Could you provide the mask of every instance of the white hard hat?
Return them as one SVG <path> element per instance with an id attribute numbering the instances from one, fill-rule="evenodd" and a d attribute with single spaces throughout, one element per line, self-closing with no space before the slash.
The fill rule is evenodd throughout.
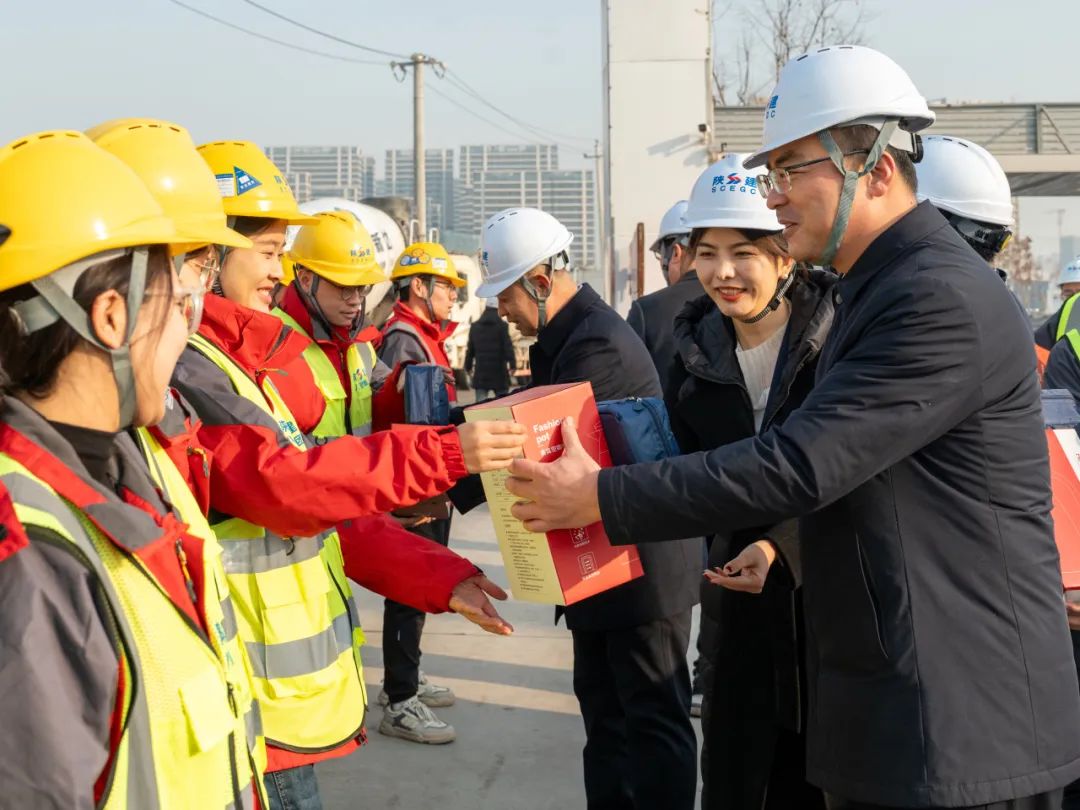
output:
<path id="1" fill-rule="evenodd" d="M 499 305 L 497 297 L 490 297 L 485 300 L 485 308 L 496 309 Z"/>
<path id="2" fill-rule="evenodd" d="M 671 236 L 690 234 L 690 228 L 684 224 L 683 218 L 688 204 L 687 200 L 680 200 L 673 205 L 664 215 L 661 220 L 659 234 L 649 249 L 654 252 L 659 250 L 663 239 Z"/>
<path id="3" fill-rule="evenodd" d="M 695 182 L 684 218 L 687 228 L 731 228 L 773 231 L 782 230 L 775 213 L 767 207 L 765 200 L 758 190 L 756 178 L 742 169 L 742 162 L 747 155 L 733 153 L 725 156 L 705 170 Z"/>
<path id="4" fill-rule="evenodd" d="M 879 129 L 886 120 L 899 120 L 899 126 L 889 143 L 898 148 L 914 152 L 911 134 L 933 125 L 935 116 L 904 70 L 891 59 L 878 51 L 862 46 L 840 45 L 820 48 L 792 59 L 783 68 L 766 106 L 762 141 L 763 146 L 744 161 L 744 168 L 753 168 L 767 163 L 769 152 L 821 131 L 841 125 L 867 124 Z"/>
<path id="5" fill-rule="evenodd" d="M 481 297 L 495 297 L 524 276 L 531 269 L 566 250 L 574 239 L 573 234 L 550 214 L 535 208 L 510 208 L 497 213 L 488 219 L 482 230 L 481 259 L 482 282 L 475 294 Z"/>
<path id="6" fill-rule="evenodd" d="M 1061 272 L 1056 285 L 1060 286 L 1072 283 L 1080 283 L 1080 255 L 1064 267 Z"/>
<path id="7" fill-rule="evenodd" d="M 1008 180 L 999 163 L 986 149 L 970 141 L 948 136 L 931 135 L 923 139 L 924 158 L 916 165 L 918 180 L 918 200 L 928 200 L 937 208 L 978 222 L 1007 226 L 1013 225 L 1012 194 Z"/>

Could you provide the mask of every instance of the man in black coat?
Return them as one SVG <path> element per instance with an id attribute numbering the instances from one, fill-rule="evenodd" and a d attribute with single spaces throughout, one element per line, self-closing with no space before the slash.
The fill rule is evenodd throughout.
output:
<path id="1" fill-rule="evenodd" d="M 667 810 L 692 810 L 696 794 L 696 738 L 690 719 L 690 684 L 686 657 L 691 626 L 691 608 L 698 600 L 703 555 L 701 539 L 638 546 L 645 576 L 565 608 L 565 617 L 574 642 L 574 688 L 585 722 L 587 741 L 583 754 L 586 793 L 590 810 L 605 808 L 663 808 Z M 597 401 L 661 396 L 661 388 L 648 353 L 626 322 L 587 285 L 577 286 L 561 258 L 542 255 L 520 257 L 521 245 L 530 242 L 557 246 L 570 235 L 552 218 L 533 209 L 520 209 L 527 213 L 498 223 L 494 236 L 485 228 L 485 279 L 498 295 L 500 312 L 525 335 L 538 335 L 529 355 L 534 385 L 589 381 Z M 555 235 L 538 238 L 543 228 Z"/>
<path id="2" fill-rule="evenodd" d="M 489 299 L 481 317 L 470 326 L 464 368 L 471 376 L 472 386 L 476 392 L 477 401 L 507 395 L 511 384 L 511 374 L 516 368 L 516 358 L 507 323 L 498 316 L 496 299 Z"/>
<path id="3" fill-rule="evenodd" d="M 784 424 L 752 439 L 657 464 L 598 471 L 572 442 L 559 462 L 542 466 L 516 461 L 509 489 L 530 502 L 513 508 L 531 530 L 584 525 L 600 517 L 612 539 L 691 536 L 719 522 L 746 527 L 800 515 L 809 688 L 807 777 L 826 791 L 831 808 L 1060 808 L 1063 786 L 1080 775 L 1080 698 L 1065 617 L 1058 557 L 1053 537 L 1048 459 L 1029 327 L 1003 284 L 928 202 L 916 206 L 914 168 L 907 152 L 919 147 L 904 131 L 927 126 L 934 118 L 899 66 L 868 48 L 823 48 L 787 64 L 773 93 L 763 149 L 744 166 L 766 161 L 770 171 L 758 180 L 782 226 L 793 257 L 832 265 L 844 278 L 834 287 L 835 321 L 819 362 L 814 390 Z M 724 567 L 730 576 L 759 575 L 768 565 L 747 557 Z M 854 97 L 827 109 L 818 97 L 850 87 Z M 807 124 L 782 120 L 788 108 L 807 116 Z M 856 117 L 829 122 L 823 116 L 836 109 Z M 865 124 L 859 110 L 873 110 L 873 124 Z M 848 82 L 871 71 L 877 81 Z"/>
<path id="4" fill-rule="evenodd" d="M 657 370 L 661 386 L 666 386 L 676 353 L 676 347 L 673 336 L 673 321 L 686 304 L 703 295 L 704 291 L 693 267 L 688 245 L 689 230 L 682 221 L 682 214 L 686 211 L 687 201 L 681 200 L 663 216 L 658 238 L 651 247 L 660 262 L 666 284 L 665 288 L 641 297 L 632 302 L 626 321 L 645 344 Z"/>

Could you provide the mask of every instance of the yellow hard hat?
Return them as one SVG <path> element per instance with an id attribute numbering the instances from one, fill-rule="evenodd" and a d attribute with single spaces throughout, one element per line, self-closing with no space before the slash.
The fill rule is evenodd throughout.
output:
<path id="1" fill-rule="evenodd" d="M 287 286 L 293 282 L 295 278 L 295 264 L 289 257 L 287 253 L 281 256 L 282 277 L 281 284 Z"/>
<path id="2" fill-rule="evenodd" d="M 369 233 L 353 214 L 342 211 L 330 211 L 317 214 L 317 224 L 302 226 L 286 256 L 297 265 L 301 265 L 333 283 L 344 287 L 370 285 L 386 281 L 387 277 L 376 259 L 374 243 Z"/>
<path id="3" fill-rule="evenodd" d="M 227 227 L 222 201 L 212 173 L 199 155 L 187 130 L 175 124 L 159 120 L 132 118 L 110 121 L 89 129 L 86 134 L 101 147 L 119 158 L 138 174 L 175 224 L 178 235 L 189 243 L 179 247 L 178 253 L 209 244 L 240 248 L 251 248 L 252 241 Z"/>
<path id="4" fill-rule="evenodd" d="M 0 251 L 0 290 L 7 290 L 42 278 L 74 262 L 105 251 L 149 245 L 170 245 L 180 243 L 174 224 L 136 173 L 119 159 L 93 143 L 85 134 L 74 131 L 46 131 L 21 138 L 0 149 L 0 209 L 3 213 L 3 224 L 12 232 Z"/>
<path id="5" fill-rule="evenodd" d="M 437 243 L 425 242 L 417 242 L 407 247 L 398 258 L 391 274 L 391 281 L 418 275 L 430 275 L 448 280 L 456 287 L 464 287 L 467 281 L 459 276 L 449 255 L 443 246 Z"/>
<path id="6" fill-rule="evenodd" d="M 313 223 L 315 218 L 302 213 L 281 172 L 255 143 L 236 141 L 217 141 L 199 146 L 198 150 L 215 176 L 226 215 L 233 217 L 250 217 L 284 221 L 288 224 L 297 225 Z"/>

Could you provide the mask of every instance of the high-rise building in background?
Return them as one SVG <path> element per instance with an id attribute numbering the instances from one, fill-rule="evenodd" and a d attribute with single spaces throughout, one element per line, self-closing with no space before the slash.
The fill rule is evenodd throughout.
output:
<path id="1" fill-rule="evenodd" d="M 513 144 L 511 145 L 475 145 L 461 146 L 459 154 L 459 179 L 468 183 L 474 183 L 477 175 L 490 171 L 542 171 L 558 169 L 558 146 L 554 144 L 535 144 L 523 145 Z"/>
<path id="2" fill-rule="evenodd" d="M 473 173 L 471 183 L 463 187 L 458 204 L 457 232 L 474 234 L 478 243 L 481 227 L 488 217 L 504 209 L 512 207 L 537 207 L 553 215 L 573 233 L 575 238 L 569 252 L 574 265 L 585 272 L 596 266 L 595 184 L 592 170 L 489 170 Z"/>
<path id="3" fill-rule="evenodd" d="M 271 146 L 266 149 L 266 154 L 283 172 L 291 187 L 294 176 L 304 191 L 292 188 L 299 201 L 303 202 L 314 197 L 337 196 L 356 201 L 376 195 L 375 178 L 375 157 L 366 156 L 358 146 Z M 306 174 L 309 178 L 309 183 L 301 180 Z"/>
<path id="4" fill-rule="evenodd" d="M 426 149 L 425 154 L 425 167 L 428 227 L 438 228 L 441 232 L 453 230 L 455 219 L 454 149 Z M 379 196 L 399 196 L 409 198 L 414 196 L 414 174 L 413 150 L 409 149 L 386 150 L 383 179 L 377 183 Z"/>

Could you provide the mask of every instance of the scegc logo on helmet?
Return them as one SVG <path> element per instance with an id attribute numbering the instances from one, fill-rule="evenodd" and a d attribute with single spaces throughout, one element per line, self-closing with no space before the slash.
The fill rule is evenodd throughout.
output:
<path id="1" fill-rule="evenodd" d="M 777 109 L 778 95 L 775 95 L 770 98 L 765 110 L 764 117 L 767 119 L 775 118 Z"/>
<path id="2" fill-rule="evenodd" d="M 711 192 L 714 194 L 719 193 L 742 193 L 757 194 L 757 182 L 755 177 L 744 177 L 736 173 L 732 173 L 725 175 L 717 175 L 713 177 Z"/>

